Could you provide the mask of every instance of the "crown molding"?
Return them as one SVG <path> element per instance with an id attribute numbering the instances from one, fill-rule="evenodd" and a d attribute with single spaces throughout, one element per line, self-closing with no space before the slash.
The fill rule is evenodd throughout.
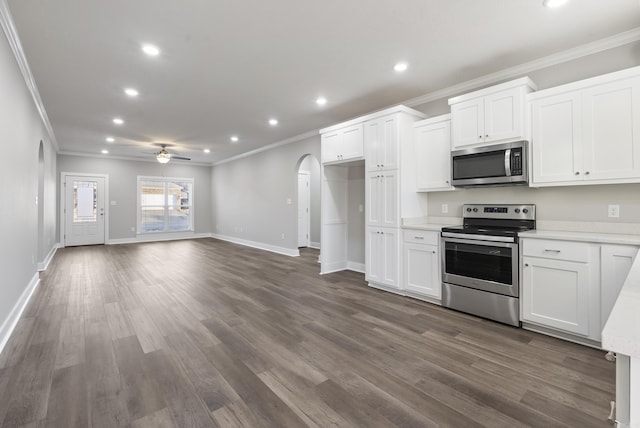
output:
<path id="1" fill-rule="evenodd" d="M 57 153 L 60 149 L 41 98 L 34 78 L 32 74 L 22 47 L 21 42 L 6 0 L 0 0 L 0 25 L 3 29 L 20 70 L 40 116 L 44 126 L 49 136 L 50 141 Z"/>
<path id="2" fill-rule="evenodd" d="M 503 81 L 519 77 L 528 73 L 566 62 L 635 42 L 640 41 L 640 27 L 637 28 L 551 55 L 547 56 L 512 67 L 474 79 L 407 100 L 401 104 L 412 107 L 471 91 Z"/>
<path id="3" fill-rule="evenodd" d="M 56 153 L 59 155 L 91 158 L 105 160 L 122 160 L 136 162 L 147 162 L 158 163 L 156 159 L 152 156 L 147 157 L 143 158 L 112 155 L 98 154 L 78 152 L 68 151 L 63 150 Z M 188 161 L 184 160 L 172 159 L 168 164 L 175 163 L 182 165 L 211 167 L 211 163 L 206 163 L 194 161 Z"/>
<path id="4" fill-rule="evenodd" d="M 311 137 L 320 135 L 319 130 L 314 130 L 274 143 L 240 154 L 213 163 L 210 165 L 215 166 L 230 162 L 247 157 L 266 151 L 282 146 L 298 142 Z"/>

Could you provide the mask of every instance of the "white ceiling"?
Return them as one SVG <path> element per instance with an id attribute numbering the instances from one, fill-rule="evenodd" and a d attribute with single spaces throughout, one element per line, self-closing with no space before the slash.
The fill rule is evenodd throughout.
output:
<path id="1" fill-rule="evenodd" d="M 7 0 L 15 25 L 61 152 L 99 155 L 101 149 L 109 149 L 109 156 L 149 159 L 157 149 L 153 142 L 171 142 L 175 153 L 193 158 L 194 162 L 212 163 L 469 80 L 633 29 L 640 25 L 640 5 L 638 0 L 573 0 L 561 9 L 542 8 L 542 0 L 240 0 L 232 1 L 210 0 Z M 148 58 L 139 49 L 143 42 L 155 43 L 163 50 L 158 58 Z M 400 60 L 409 62 L 409 69 L 401 75 L 393 71 L 393 65 Z M 125 87 L 136 87 L 141 95 L 133 100 L 122 93 Z M 320 94 L 329 100 L 323 108 L 314 103 Z M 118 115 L 127 122 L 119 127 L 110 121 Z M 274 128 L 266 123 L 272 116 L 281 122 Z M 230 135 L 238 135 L 240 142 L 230 143 Z M 106 136 L 115 136 L 115 143 L 105 143 Z"/>

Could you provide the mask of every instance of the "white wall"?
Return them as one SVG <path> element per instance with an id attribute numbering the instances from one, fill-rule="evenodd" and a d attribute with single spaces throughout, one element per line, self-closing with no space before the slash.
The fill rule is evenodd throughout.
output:
<path id="1" fill-rule="evenodd" d="M 213 233 L 226 237 L 254 242 L 297 252 L 297 173 L 299 166 L 305 155 L 311 154 L 320 160 L 320 135 L 297 142 L 281 146 L 232 161 L 216 165 L 212 169 L 213 207 Z M 291 204 L 286 203 L 290 198 Z"/>
<path id="2" fill-rule="evenodd" d="M 58 172 L 81 173 L 109 174 L 109 204 L 115 200 L 116 205 L 109 205 L 109 233 L 108 240 L 136 239 L 136 233 L 130 229 L 136 227 L 137 217 L 137 175 L 189 178 L 194 178 L 194 209 L 195 233 L 211 233 L 211 168 L 207 166 L 190 165 L 186 163 L 171 162 L 163 165 L 155 161 L 133 161 L 117 159 L 111 159 L 107 157 L 90 157 L 63 155 L 58 155 Z"/>
<path id="3" fill-rule="evenodd" d="M 10 314 L 31 282 L 37 281 L 37 262 L 43 262 L 55 244 L 55 225 L 56 221 L 55 198 L 55 180 L 56 160 L 54 151 L 35 105 L 4 34 L 0 38 L 0 113 L 0 151 L 5 155 L 0 158 L 0 337 L 0 345 L 8 327 Z M 38 207 L 35 202 L 38 191 L 38 176 L 39 146 L 42 139 L 44 148 L 43 197 L 38 203 L 43 204 L 42 237 L 38 237 Z"/>

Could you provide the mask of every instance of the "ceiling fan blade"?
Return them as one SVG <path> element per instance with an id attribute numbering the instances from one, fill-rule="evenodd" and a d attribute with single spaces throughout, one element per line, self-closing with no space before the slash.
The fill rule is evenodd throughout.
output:
<path id="1" fill-rule="evenodd" d="M 173 159 L 184 160 L 189 160 L 190 162 L 191 158 L 184 157 L 173 155 L 171 155 L 172 160 Z"/>

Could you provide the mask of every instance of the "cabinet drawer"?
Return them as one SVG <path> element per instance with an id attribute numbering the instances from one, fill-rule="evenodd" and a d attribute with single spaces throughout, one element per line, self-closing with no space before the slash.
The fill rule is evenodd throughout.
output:
<path id="1" fill-rule="evenodd" d="M 527 256 L 551 259 L 580 262 L 589 262 L 590 248 L 588 244 L 554 240 L 522 239 L 523 251 L 523 256 Z"/>
<path id="2" fill-rule="evenodd" d="M 429 245 L 433 245 L 437 246 L 439 241 L 440 233 L 433 231 L 417 230 L 405 229 L 403 232 L 403 238 L 404 242 Z"/>

